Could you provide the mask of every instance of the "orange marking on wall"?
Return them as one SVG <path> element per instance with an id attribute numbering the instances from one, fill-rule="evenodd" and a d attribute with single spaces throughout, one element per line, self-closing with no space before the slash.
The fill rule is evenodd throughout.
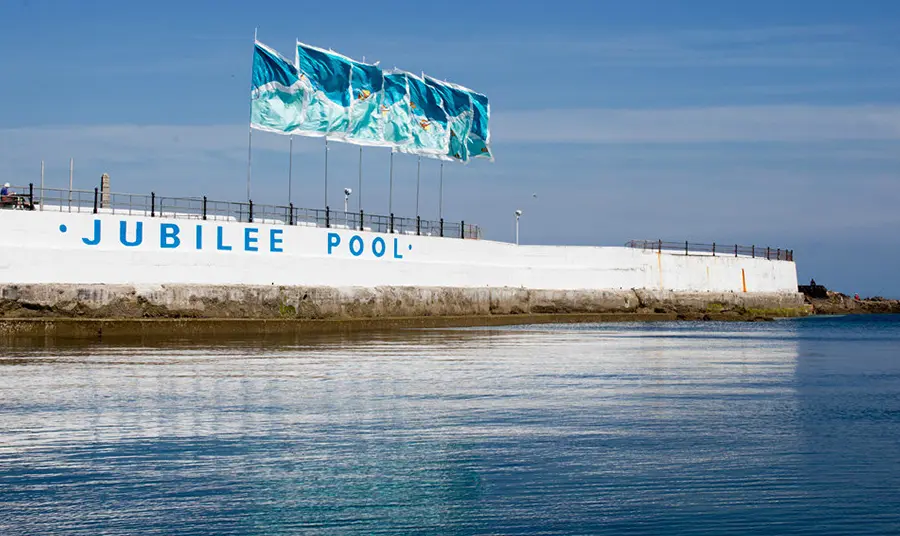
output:
<path id="1" fill-rule="evenodd" d="M 747 292 L 747 288 L 745 271 L 742 267 L 742 282 L 743 292 L 745 293 Z"/>

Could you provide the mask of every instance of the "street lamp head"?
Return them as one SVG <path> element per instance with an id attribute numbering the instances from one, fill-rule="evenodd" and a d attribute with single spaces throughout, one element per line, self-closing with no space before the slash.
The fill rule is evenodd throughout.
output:
<path id="1" fill-rule="evenodd" d="M 516 216 L 519 217 L 523 214 L 523 211 L 521 210 L 516 210 L 515 213 Z"/>
<path id="2" fill-rule="evenodd" d="M 352 194 L 352 189 L 350 188 L 344 188 L 344 192 L 345 196 L 348 196 Z"/>

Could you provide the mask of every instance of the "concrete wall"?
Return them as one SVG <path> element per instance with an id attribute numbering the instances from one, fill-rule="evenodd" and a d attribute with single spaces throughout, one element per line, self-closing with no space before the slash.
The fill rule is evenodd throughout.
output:
<path id="1" fill-rule="evenodd" d="M 797 293 L 796 269 L 793 262 L 726 256 L 686 256 L 675 253 L 656 253 L 621 247 L 521 246 L 500 242 L 385 234 L 293 226 L 198 221 L 103 214 L 99 215 L 4 210 L 0 212 L 0 279 L 7 284 L 86 284 L 131 285 L 139 291 L 165 285 L 242 285 L 326 288 L 509 288 L 546 291 L 643 289 L 695 293 Z"/>

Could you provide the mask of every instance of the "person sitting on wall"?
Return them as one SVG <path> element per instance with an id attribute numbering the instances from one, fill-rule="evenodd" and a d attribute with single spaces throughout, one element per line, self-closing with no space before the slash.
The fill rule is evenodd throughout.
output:
<path id="1" fill-rule="evenodd" d="M 10 183 L 6 182 L 0 190 L 0 205 L 12 205 L 16 203 L 16 200 L 14 194 L 10 189 Z"/>

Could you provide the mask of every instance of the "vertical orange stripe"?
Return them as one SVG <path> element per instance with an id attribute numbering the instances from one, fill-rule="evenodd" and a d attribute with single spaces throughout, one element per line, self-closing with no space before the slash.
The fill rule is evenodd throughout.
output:
<path id="1" fill-rule="evenodd" d="M 745 271 L 742 267 L 742 280 L 743 292 L 746 293 L 747 291 L 747 287 L 746 280 Z"/>

